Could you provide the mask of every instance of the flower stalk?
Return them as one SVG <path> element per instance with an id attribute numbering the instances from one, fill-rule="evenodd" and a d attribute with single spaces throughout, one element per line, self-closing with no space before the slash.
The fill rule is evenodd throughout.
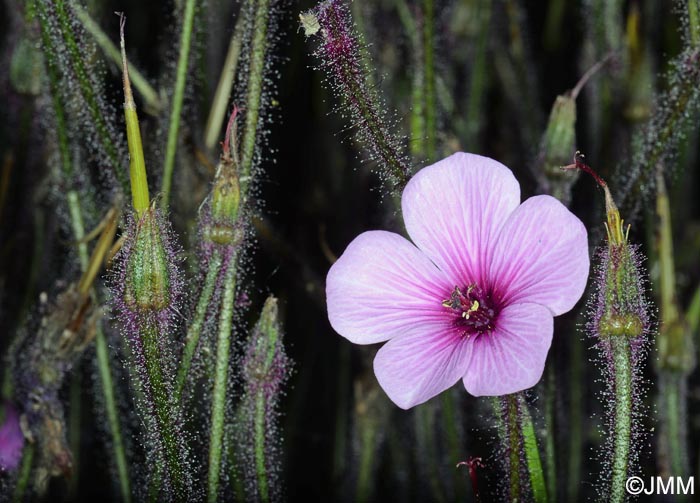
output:
<path id="1" fill-rule="evenodd" d="M 538 503 L 544 503 L 548 501 L 546 484 L 534 427 L 525 397 L 521 393 L 494 398 L 494 408 L 499 424 L 499 433 L 507 459 L 508 493 L 509 501 L 533 500 Z"/>
<path id="2" fill-rule="evenodd" d="M 241 422 L 238 432 L 245 462 L 243 469 L 248 491 L 247 499 L 264 502 L 277 501 L 281 498 L 280 464 L 281 460 L 278 455 L 278 409 L 282 387 L 289 377 L 290 363 L 283 346 L 277 299 L 271 296 L 265 302 L 258 322 L 246 346 L 244 359 L 242 363 L 243 395 L 240 407 L 240 417 Z"/>
<path id="3" fill-rule="evenodd" d="M 54 58 L 58 53 L 59 49 L 51 33 L 50 23 L 57 22 L 60 39 L 63 43 L 79 88 L 96 132 L 97 140 L 114 173 L 115 177 L 124 193 L 128 193 L 129 184 L 122 167 L 122 157 L 112 137 L 105 118 L 104 107 L 95 89 L 95 85 L 88 70 L 72 26 L 65 0 L 58 0 L 54 2 L 39 0 L 36 4 L 43 33 L 42 40 L 47 58 Z"/>
<path id="4" fill-rule="evenodd" d="M 160 206 L 164 209 L 168 207 L 176 154 L 177 150 L 179 129 L 184 99 L 184 95 L 188 69 L 196 5 L 197 0 L 186 0 L 184 9 L 183 24 L 182 24 L 175 84 L 170 109 L 170 115 L 161 189 Z"/>
<path id="5" fill-rule="evenodd" d="M 314 54 L 321 62 L 321 68 L 327 71 L 332 90 L 339 96 L 350 110 L 357 129 L 356 136 L 359 144 L 365 149 L 371 160 L 376 160 L 379 164 L 381 177 L 388 185 L 391 191 L 398 194 L 408 181 L 412 171 L 403 150 L 402 139 L 394 135 L 391 131 L 384 105 L 375 89 L 368 85 L 368 63 L 361 58 L 360 49 L 362 42 L 354 27 L 349 9 L 344 0 L 326 0 L 310 11 L 301 15 L 302 25 L 307 36 L 313 36 L 320 33 L 320 43 Z"/>
<path id="6" fill-rule="evenodd" d="M 606 183 L 585 163 L 582 155 L 577 151 L 573 164 L 563 169 L 578 169 L 591 175 L 604 190 L 605 198 L 607 242 L 598 252 L 599 263 L 596 280 L 596 291 L 590 302 L 590 317 L 587 327 L 588 332 L 594 337 L 606 363 L 603 368 L 612 402 L 608 404 L 607 412 L 610 424 L 606 451 L 611 452 L 610 465 L 610 474 L 603 474 L 603 486 L 607 500 L 617 503 L 626 500 L 628 495 L 625 484 L 629 476 L 637 470 L 633 444 L 642 427 L 635 420 L 640 404 L 635 398 L 639 393 L 638 375 L 644 358 L 648 335 L 651 330 L 648 305 L 644 293 L 644 274 L 638 249 L 628 242 L 629 225 L 625 230 L 623 221 Z"/>
<path id="7" fill-rule="evenodd" d="M 663 471 L 669 475 L 680 476 L 687 476 L 688 472 L 686 392 L 688 375 L 695 369 L 695 352 L 692 335 L 687 322 L 677 302 L 675 266 L 673 247 L 671 212 L 663 171 L 659 166 L 656 178 L 657 197 L 656 202 L 657 227 L 656 246 L 659 268 L 660 314 L 661 321 L 657 341 L 659 356 L 657 364 L 657 372 L 659 376 L 659 409 L 661 413 L 661 424 L 659 448 L 659 459 Z"/>
<path id="8" fill-rule="evenodd" d="M 160 479 L 162 472 L 164 485 L 160 487 L 170 498 L 181 500 L 187 498 L 188 486 L 185 465 L 187 455 L 186 446 L 180 431 L 182 421 L 180 408 L 172 401 L 173 385 L 169 376 L 172 359 L 167 344 L 174 327 L 181 295 L 180 272 L 174 258 L 175 254 L 173 240 L 166 220 L 149 200 L 144 158 L 136 111 L 131 90 L 125 53 L 124 32 L 125 18 L 122 13 L 120 25 L 121 48 L 124 67 L 124 108 L 131 161 L 130 173 L 134 214 L 130 216 L 123 245 L 115 259 L 115 271 L 112 284 L 112 302 L 133 355 L 135 371 L 133 376 L 143 398 L 140 404 L 146 425 L 147 441 L 153 443 L 148 455 L 156 457 L 150 480 Z"/>

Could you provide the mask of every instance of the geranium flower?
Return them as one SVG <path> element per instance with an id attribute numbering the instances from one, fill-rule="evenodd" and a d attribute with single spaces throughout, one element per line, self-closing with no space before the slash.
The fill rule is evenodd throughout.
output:
<path id="1" fill-rule="evenodd" d="M 357 236 L 329 271 L 326 288 L 329 319 L 335 331 L 358 345 L 386 342 L 374 359 L 374 372 L 382 388 L 398 406 L 406 409 L 429 400 L 462 379 L 466 390 L 474 396 L 496 396 L 517 392 L 533 386 L 540 380 L 553 334 L 553 317 L 571 310 L 584 292 L 589 270 L 587 234 L 582 222 L 551 196 L 535 196 L 520 204 L 520 187 L 511 171 L 499 162 L 474 154 L 457 153 L 418 172 L 408 183 L 402 195 L 402 209 L 406 230 L 414 243 L 392 232 L 370 231 Z"/>

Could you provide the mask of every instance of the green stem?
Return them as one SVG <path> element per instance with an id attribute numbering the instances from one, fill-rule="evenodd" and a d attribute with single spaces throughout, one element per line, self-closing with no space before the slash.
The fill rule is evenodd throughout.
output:
<path id="1" fill-rule="evenodd" d="M 108 126 L 102 113 L 99 102 L 84 61 L 82 57 L 82 53 L 73 32 L 70 19 L 67 12 L 64 0 L 57 0 L 50 3 L 55 9 L 61 32 L 63 42 L 65 43 L 70 60 L 89 113 L 96 129 L 98 137 L 103 149 L 111 164 L 114 173 L 124 192 L 129 194 L 129 187 L 127 177 L 121 166 L 120 157 L 110 135 Z M 42 30 L 49 30 L 46 25 L 48 13 L 44 4 L 45 0 L 40 0 L 37 4 L 39 8 Z M 47 57 L 51 58 L 56 51 L 49 35 L 45 38 Z"/>
<path id="2" fill-rule="evenodd" d="M 629 460 L 631 443 L 632 413 L 632 366 L 629 342 L 623 336 L 612 336 L 611 341 L 615 386 L 614 418 L 613 425 L 613 447 L 612 470 L 610 497 L 612 503 L 624 502 L 627 498 L 625 484 L 628 477 Z"/>
<path id="3" fill-rule="evenodd" d="M 355 501 L 362 503 L 370 500 L 371 488 L 371 481 L 372 469 L 374 458 L 376 430 L 374 426 L 374 421 L 370 418 L 365 418 L 358 426 L 360 429 L 360 451 L 359 468 Z"/>
<path id="4" fill-rule="evenodd" d="M 35 450 L 35 446 L 32 444 L 26 444 L 23 450 L 21 464 L 13 495 L 12 502 L 19 503 L 25 500 L 25 495 L 28 486 L 32 468 Z"/>
<path id="5" fill-rule="evenodd" d="M 435 16 L 433 0 L 424 0 L 423 5 L 424 12 L 423 33 L 425 85 L 425 126 L 427 135 L 426 140 L 426 152 L 428 159 L 432 161 L 436 160 L 437 152 L 437 121 L 436 86 L 434 42 L 435 42 Z"/>
<path id="6" fill-rule="evenodd" d="M 251 43 L 249 73 L 247 86 L 246 107 L 248 108 L 245 119 L 245 127 L 242 138 L 241 149 L 241 172 L 240 180 L 242 187 L 242 193 L 246 194 L 252 170 L 257 136 L 259 117 L 262 104 L 261 100 L 264 77 L 266 49 L 266 41 L 268 26 L 270 0 L 258 0 L 254 11 L 253 34 Z"/>
<path id="7" fill-rule="evenodd" d="M 216 286 L 217 280 L 222 264 L 221 255 L 216 251 L 210 261 L 202 290 L 197 304 L 192 322 L 187 333 L 185 346 L 182 361 L 179 368 L 176 382 L 175 393 L 175 403 L 179 403 L 182 397 L 185 385 L 198 344 L 201 335 L 202 329 L 213 293 Z"/>
<path id="8" fill-rule="evenodd" d="M 419 464 L 425 467 L 430 486 L 432 490 L 432 498 L 436 501 L 445 501 L 439 473 L 437 447 L 437 439 L 435 433 L 435 424 L 436 404 L 432 402 L 428 402 L 415 409 L 415 415 L 416 441 L 420 455 Z"/>
<path id="9" fill-rule="evenodd" d="M 528 406 L 522 394 L 518 394 L 520 425 L 523 439 L 523 445 L 532 494 L 535 502 L 540 503 L 545 503 L 548 501 L 546 484 L 534 427 Z"/>
<path id="10" fill-rule="evenodd" d="M 555 409 L 556 389 L 554 369 L 551 365 L 547 370 L 546 392 L 544 405 L 545 409 L 545 416 L 546 436 L 545 443 L 546 471 L 547 493 L 553 501 L 557 500 L 556 495 L 557 479 L 555 437 Z"/>
<path id="11" fill-rule="evenodd" d="M 178 142 L 178 135 L 185 89 L 194 20 L 196 0 L 186 0 L 184 15 L 181 35 L 175 85 L 172 98 L 170 119 L 164 164 L 164 170 L 161 190 L 162 194 L 160 202 L 162 208 L 167 209 L 169 201 L 175 158 Z"/>
<path id="12" fill-rule="evenodd" d="M 107 34 L 101 29 L 99 25 L 82 6 L 73 1 L 70 6 L 86 31 L 91 34 L 96 43 L 114 64 L 121 67 L 122 61 L 120 51 Z M 146 110 L 152 113 L 157 112 L 163 107 L 158 94 L 155 90 L 148 82 L 144 75 L 129 62 L 130 76 L 132 83 L 143 99 Z"/>
<path id="13" fill-rule="evenodd" d="M 693 46 L 700 46 L 700 2 L 697 0 L 688 0 L 688 24 L 690 41 Z"/>
<path id="14" fill-rule="evenodd" d="M 411 127 L 410 148 L 412 157 L 417 161 L 421 162 L 425 160 L 426 154 L 426 136 L 425 105 L 424 99 L 426 94 L 425 89 L 425 65 L 423 38 L 419 36 L 417 27 L 418 23 L 414 19 L 405 0 L 397 0 L 397 8 L 406 32 L 411 41 L 412 50 L 413 72 L 411 83 Z"/>
<path id="15" fill-rule="evenodd" d="M 454 403 L 454 397 L 453 390 L 448 390 L 442 394 L 443 423 L 447 440 L 450 464 L 456 466 L 461 460 L 462 447 L 460 443 L 460 437 L 457 425 L 459 424 L 458 415 Z M 455 498 L 462 500 L 467 489 L 465 484 L 467 479 L 455 469 L 453 479 L 455 487 Z"/>
<path id="16" fill-rule="evenodd" d="M 700 325 L 700 286 L 698 286 L 695 291 L 692 297 L 689 305 L 686 312 L 686 318 L 691 334 L 697 332 L 698 328 Z M 700 344 L 697 345 L 700 347 Z"/>
<path id="17" fill-rule="evenodd" d="M 484 89 L 485 89 L 487 76 L 486 64 L 487 46 L 491 14 L 491 2 L 487 0 L 479 2 L 479 13 L 481 20 L 474 59 L 471 69 L 471 77 L 468 98 L 466 118 L 466 137 L 467 151 L 474 151 L 477 147 L 478 134 L 480 129 Z"/>
<path id="18" fill-rule="evenodd" d="M 544 476 L 534 427 L 525 398 L 521 393 L 517 393 L 494 399 L 494 408 L 498 419 L 499 433 L 508 453 L 509 501 L 519 501 L 523 498 L 528 499 L 527 489 L 529 484 L 521 478 L 521 474 L 527 473 L 531 492 L 532 500 L 538 503 L 546 503 L 548 498 Z"/>
<path id="19" fill-rule="evenodd" d="M 97 365 L 102 388 L 104 403 L 112 439 L 112 443 L 122 499 L 123 503 L 129 503 L 131 499 L 131 493 L 127 459 L 123 441 L 114 391 L 114 386 L 110 364 L 110 357 L 106 338 L 101 324 L 97 323 L 95 341 L 96 348 Z"/>
<path id="20" fill-rule="evenodd" d="M 269 500 L 269 494 L 266 465 L 265 452 L 266 426 L 266 402 L 264 392 L 260 392 L 256 399 L 255 420 L 254 428 L 255 434 L 255 459 L 256 473 L 258 484 L 258 489 L 260 501 L 267 503 Z"/>
<path id="21" fill-rule="evenodd" d="M 150 396 L 153 404 L 158 431 L 160 438 L 168 474 L 176 500 L 181 500 L 185 494 L 185 489 L 182 477 L 183 469 L 180 462 L 178 438 L 173 420 L 172 407 L 168 396 L 165 378 L 161 366 L 162 356 L 159 345 L 159 332 L 155 323 L 148 323 L 140 330 L 140 337 L 143 347 L 143 352 Z"/>
<path id="22" fill-rule="evenodd" d="M 668 446 L 667 448 L 670 459 L 670 473 L 674 476 L 679 476 L 683 477 L 687 476 L 686 449 L 686 442 L 683 441 L 685 429 L 683 423 L 685 416 L 683 409 L 683 397 L 684 379 L 683 375 L 677 374 L 663 376 L 660 382 L 660 394 L 665 403 L 665 410 L 663 414 L 664 420 L 664 430 L 666 430 Z"/>
<path id="23" fill-rule="evenodd" d="M 205 145 L 210 151 L 214 148 L 220 136 L 221 127 L 229 105 L 229 99 L 235 78 L 241 51 L 242 43 L 243 21 L 245 17 L 239 14 L 229 45 L 227 53 L 211 106 L 205 129 Z"/>
<path id="24" fill-rule="evenodd" d="M 221 305 L 217 343 L 214 381 L 212 394 L 208 478 L 208 502 L 215 503 L 219 497 L 219 490 L 220 472 L 223 448 L 224 419 L 226 406 L 227 384 L 229 361 L 229 353 L 232 334 L 232 319 L 233 319 L 236 282 L 236 270 L 235 257 L 230 257 L 224 278 L 224 290 Z"/>
<path id="25" fill-rule="evenodd" d="M 103 392 L 104 405 L 107 413 L 115 462 L 119 479 L 122 500 L 126 503 L 131 502 L 131 495 L 126 456 L 120 429 L 109 358 L 107 346 L 101 323 L 97 323 L 95 341 L 96 345 L 97 365 Z M 64 180 L 70 183 L 73 171 L 65 121 L 64 107 L 58 89 L 58 73 L 52 58 L 46 57 L 46 62 L 51 94 L 54 107 L 54 115 L 56 122 L 56 130 Z M 81 241 L 85 235 L 83 213 L 79 194 L 74 190 L 69 190 L 67 196 L 69 211 L 75 239 L 79 242 L 78 249 L 80 264 L 83 272 L 88 268 L 88 257 L 87 244 Z M 42 39 L 48 36 L 42 22 Z"/>
<path id="26" fill-rule="evenodd" d="M 510 501 L 520 501 L 522 492 L 520 476 L 521 470 L 520 441 L 518 434 L 518 420 L 517 401 L 513 395 L 509 395 L 504 398 L 506 411 L 505 428 L 507 437 L 506 444 L 508 448 L 509 474 Z"/>
<path id="27" fill-rule="evenodd" d="M 568 387 L 569 393 L 569 421 L 570 425 L 569 434 L 569 453 L 567 488 L 567 496 L 569 501 L 579 501 L 580 481 L 583 447 L 582 420 L 584 415 L 582 382 L 583 382 L 583 373 L 582 362 L 585 357 L 583 349 L 583 344 L 579 336 L 571 339 L 571 353 L 569 359 L 571 363 L 571 381 Z"/>

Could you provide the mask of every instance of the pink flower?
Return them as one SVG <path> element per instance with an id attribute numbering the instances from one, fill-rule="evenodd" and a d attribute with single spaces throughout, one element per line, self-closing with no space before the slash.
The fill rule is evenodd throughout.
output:
<path id="1" fill-rule="evenodd" d="M 378 230 L 360 234 L 331 268 L 327 278 L 327 300 L 329 319 L 335 331 L 356 344 L 387 343 L 377 351 L 373 369 L 382 388 L 397 405 L 406 409 L 426 401 L 454 385 L 461 378 L 468 392 L 476 396 L 510 394 L 533 386 L 540 380 L 553 334 L 553 317 L 571 310 L 584 292 L 589 270 L 587 234 L 582 222 L 551 196 L 535 196 L 520 204 L 520 186 L 510 170 L 493 159 L 459 152 L 418 172 L 403 190 L 402 205 L 405 227 L 413 243 L 397 234 Z"/>
<path id="2" fill-rule="evenodd" d="M 24 442 L 24 438 L 19 421 L 19 416 L 15 408 L 8 402 L 6 402 L 4 422 L 0 426 L 0 470 L 14 471 L 20 463 Z"/>

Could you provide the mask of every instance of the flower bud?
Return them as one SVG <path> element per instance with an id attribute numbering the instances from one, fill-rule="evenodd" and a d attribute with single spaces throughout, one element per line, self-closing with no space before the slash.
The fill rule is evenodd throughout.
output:
<path id="1" fill-rule="evenodd" d="M 286 377 L 287 371 L 287 360 L 282 343 L 278 315 L 278 306 L 276 297 L 270 296 L 266 301 L 257 325 L 248 343 L 243 364 L 243 376 L 247 389 L 251 392 L 262 390 L 267 394 L 275 394 Z"/>
<path id="2" fill-rule="evenodd" d="M 290 363 L 285 353 L 281 338 L 281 330 L 278 318 L 277 300 L 270 295 L 265 304 L 259 320 L 247 344 L 242 367 L 242 373 L 244 392 L 239 411 L 238 442 L 241 448 L 244 462 L 241 467 L 246 483 L 247 499 L 253 501 L 278 501 L 281 496 L 279 445 L 281 441 L 278 420 L 278 405 L 283 385 L 289 376 Z"/>
<path id="3" fill-rule="evenodd" d="M 170 286 L 171 285 L 169 255 L 165 248 L 161 227 L 155 208 L 150 207 L 136 223 L 131 251 L 125 262 L 126 272 L 124 296 L 124 302 L 129 309 L 135 311 L 161 311 L 169 305 L 171 298 Z"/>

